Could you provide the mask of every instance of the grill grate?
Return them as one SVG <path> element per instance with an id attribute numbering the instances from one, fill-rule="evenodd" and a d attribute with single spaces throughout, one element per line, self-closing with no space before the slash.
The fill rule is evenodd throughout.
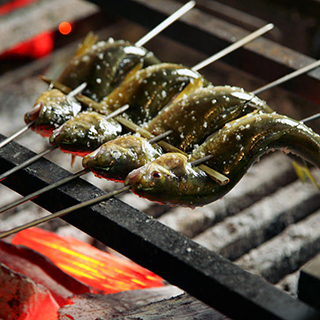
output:
<path id="1" fill-rule="evenodd" d="M 267 277 L 269 281 L 276 283 L 281 278 L 275 278 L 273 269 L 263 269 L 264 265 L 253 257 L 268 253 L 268 243 L 259 245 L 270 238 L 280 247 L 281 241 L 275 236 L 293 222 L 303 221 L 278 236 L 296 239 L 308 238 L 297 230 L 302 223 L 316 226 L 319 197 L 313 187 L 301 187 L 300 182 L 294 182 L 295 177 L 289 160 L 283 155 L 275 154 L 258 163 L 229 195 L 219 202 L 194 210 L 179 208 L 170 210 L 166 207 L 143 203 L 144 211 L 151 215 L 161 215 L 160 220 L 180 231 L 175 232 L 149 216 L 117 199 L 113 199 L 91 208 L 86 208 L 65 217 L 66 221 L 146 267 L 223 313 L 235 319 L 316 319 L 320 316 L 314 309 L 282 292 L 260 278 L 246 272 L 229 261 L 204 248 L 205 246 L 232 260 L 256 273 Z M 267 82 L 314 60 L 265 39 L 260 39 L 224 59 L 215 70 L 241 69 Z M 247 34 L 244 30 L 216 18 L 205 11 L 205 0 L 200 7 L 184 17 L 166 32 L 171 37 L 206 54 L 218 51 L 233 41 Z M 121 1 L 91 1 L 108 10 L 151 28 L 181 5 L 175 1 Z M 68 171 L 44 159 L 6 179 L 2 183 L 22 195 L 26 195 L 68 175 Z M 55 212 L 84 200 L 103 195 L 103 191 L 79 178 L 69 184 L 39 197 L 33 201 L 50 212 Z M 305 96 L 316 102 L 320 73 L 315 71 L 285 85 L 286 89 L 302 96 L 297 100 L 305 103 Z M 297 247 L 288 252 L 278 250 L 280 276 L 293 272 L 320 250 L 306 254 Z M 0 150 L 0 165 L 3 172 L 32 156 L 33 152 L 14 142 Z M 315 105 L 311 104 L 310 110 L 288 110 L 301 117 L 314 113 Z M 12 78 L 1 77 L 2 84 L 14 82 Z M 124 196 L 126 203 L 133 203 L 133 195 Z M 317 240 L 317 232 L 307 245 L 312 246 Z M 260 246 L 246 256 L 242 254 L 256 246 Z M 247 232 L 248 216 L 253 226 Z M 21 77 L 23 70 L 17 70 L 14 74 Z M 314 212 L 307 221 L 301 219 Z M 204 246 L 198 245 L 187 237 L 192 238 Z M 298 196 L 292 201 L 291 192 Z M 239 238 L 229 238 L 239 233 Z M 305 242 L 298 243 L 302 249 Z M 259 228 L 263 221 L 265 228 Z M 286 188 L 278 190 L 282 186 Z"/>

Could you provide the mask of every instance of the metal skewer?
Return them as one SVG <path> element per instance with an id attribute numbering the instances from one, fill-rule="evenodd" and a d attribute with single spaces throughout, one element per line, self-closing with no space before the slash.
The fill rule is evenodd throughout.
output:
<path id="1" fill-rule="evenodd" d="M 195 71 L 197 71 L 208 65 L 212 63 L 241 47 L 247 44 L 257 38 L 261 36 L 274 28 L 274 24 L 270 23 L 252 33 L 236 42 L 227 47 L 216 54 L 201 62 L 192 68 Z"/>
<path id="2" fill-rule="evenodd" d="M 35 122 L 35 120 L 34 120 L 23 127 L 15 133 L 8 137 L 0 143 L 0 148 L 4 147 L 7 144 L 24 133 L 30 129 Z M 84 82 L 76 88 L 68 93 L 67 96 L 68 98 L 74 97 L 78 94 L 85 88 L 87 84 Z M 1 178 L 0 180 L 2 180 Z"/>
<path id="3" fill-rule="evenodd" d="M 30 122 L 28 125 L 27 125 L 22 128 L 15 133 L 13 134 L 9 137 L 4 140 L 0 143 L 0 148 L 4 146 L 16 138 L 21 135 L 25 132 L 33 125 L 35 121 Z"/>
<path id="4" fill-rule="evenodd" d="M 0 175 L 0 181 L 1 181 L 10 175 L 19 170 L 24 168 L 33 163 L 44 156 L 48 154 L 58 148 L 55 146 L 51 146 L 51 147 L 45 150 L 31 158 L 16 166 L 11 169 Z"/>
<path id="5" fill-rule="evenodd" d="M 44 156 L 50 153 L 58 148 L 57 146 L 52 146 L 47 149 L 22 163 L 0 175 L 0 181 L 1 181 L 10 175 L 14 173 L 19 170 L 24 168 L 38 160 Z M 129 108 L 129 105 L 125 105 L 120 108 L 106 116 L 106 120 L 114 117 L 120 114 Z"/>
<path id="6" fill-rule="evenodd" d="M 142 46 L 150 40 L 161 32 L 171 24 L 177 20 L 186 13 L 190 10 L 196 5 L 196 1 L 190 1 L 183 6 L 171 15 L 161 23 L 155 28 L 148 33 L 138 41 L 136 42 L 136 46 Z M 8 137 L 0 143 L 0 148 L 4 146 L 27 131 L 28 131 L 30 127 L 34 124 L 34 121 L 28 124 L 9 137 Z M 68 97 L 73 97 L 80 93 L 86 86 L 86 83 L 83 83 L 68 94 Z"/>
<path id="7" fill-rule="evenodd" d="M 246 37 L 235 43 L 218 53 L 198 64 L 191 69 L 197 71 L 205 67 L 209 64 L 226 55 L 260 36 L 265 33 L 269 31 L 274 27 L 272 23 L 265 26 L 252 33 Z M 194 1 L 192 1 L 180 9 L 184 10 L 178 10 L 175 14 L 171 15 L 174 16 L 174 19 L 169 19 L 171 16 L 167 19 L 172 22 L 171 23 L 184 13 L 191 9 L 194 5 Z M 18 170 L 25 167 L 25 166 L 30 164 L 42 157 L 40 156 L 36 156 L 26 164 L 23 164 L 18 168 L 5 173 L 0 176 L 0 181 L 9 175 Z M 87 83 L 83 83 L 82 85 L 67 94 L 70 97 L 75 96 L 81 92 L 85 87 Z M 217 179 L 224 182 L 228 180 L 222 175 L 219 175 Z M 147 39 L 151 39 L 151 34 L 154 36 L 159 33 L 149 32 Z M 44 151 L 43 153 L 46 154 L 54 150 L 56 148 L 48 149 L 48 152 Z M 161 27 L 163 31 L 164 25 L 169 26 L 168 22 Z M 139 40 L 137 45 L 142 45 Z M 145 39 L 143 43 L 147 42 Z"/>
<path id="8" fill-rule="evenodd" d="M 130 190 L 131 186 L 127 186 L 99 197 L 85 201 L 81 203 L 62 210 L 58 212 L 30 222 L 15 228 L 8 230 L 9 231 L 0 232 L 0 239 L 4 238 L 8 236 L 21 231 L 25 229 L 39 225 L 39 224 L 53 220 L 53 219 L 61 217 L 67 214 L 85 207 L 93 205 L 108 199 L 114 196 L 121 194 Z M 191 162 L 191 166 L 197 166 L 213 157 L 211 154 L 200 159 L 195 160 Z M 301 120 L 301 122 L 305 123 L 320 117 L 320 113 L 315 115 Z M 148 141 L 155 140 L 151 142 L 156 142 L 160 139 L 160 135 Z M 161 137 L 171 133 L 168 131 Z M 81 172 L 77 173 L 80 175 Z M 4 211 L 3 209 L 0 213 Z"/>
<path id="9" fill-rule="evenodd" d="M 42 223 L 50 221 L 56 218 L 62 217 L 63 216 L 73 211 L 92 205 L 105 200 L 119 194 L 129 190 L 131 186 L 127 186 L 125 187 L 120 189 L 102 196 L 83 202 L 68 208 L 62 210 L 56 213 L 48 215 L 44 217 L 30 222 L 20 226 L 4 232 L 0 232 L 0 239 L 4 238 L 10 235 L 31 227 L 38 225 Z"/>
<path id="10" fill-rule="evenodd" d="M 60 186 L 69 182 L 85 174 L 90 172 L 90 170 L 88 169 L 84 169 L 82 170 L 77 172 L 65 178 L 59 180 L 41 189 L 34 192 L 11 203 L 0 208 L 0 214 L 19 205 L 37 197 L 42 194 Z M 172 129 L 167 131 L 149 140 L 149 143 L 154 143 L 159 141 L 163 139 L 172 133 Z"/>
<path id="11" fill-rule="evenodd" d="M 302 120 L 301 121 L 301 122 L 306 123 L 316 120 L 320 118 L 320 113 L 318 113 Z"/>
<path id="12" fill-rule="evenodd" d="M 160 33 L 170 25 L 177 20 L 191 9 L 196 5 L 196 1 L 190 1 L 187 3 L 175 12 L 162 22 L 155 28 L 148 33 L 135 43 L 135 45 L 139 47 L 142 46 L 150 40 Z"/>
<path id="13" fill-rule="evenodd" d="M 295 71 L 276 80 L 253 91 L 251 92 L 256 95 L 268 89 L 272 88 L 285 82 L 314 69 L 320 66 L 320 60 L 319 60 L 312 63 Z"/>
<path id="14" fill-rule="evenodd" d="M 86 88 L 87 84 L 88 83 L 84 82 L 83 83 L 78 86 L 78 87 L 71 91 L 67 94 L 67 97 L 70 98 L 74 97 L 79 94 Z"/>

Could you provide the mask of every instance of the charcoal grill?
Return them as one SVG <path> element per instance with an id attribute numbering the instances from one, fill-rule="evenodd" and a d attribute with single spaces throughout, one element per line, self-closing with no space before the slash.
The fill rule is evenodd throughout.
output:
<path id="1" fill-rule="evenodd" d="M 151 217 L 118 199 L 113 198 L 95 206 L 79 210 L 64 217 L 66 221 L 159 275 L 232 319 L 320 319 L 320 312 L 307 304 L 285 293 L 259 277 L 245 271 L 235 264 L 166 226 Z M 249 34 L 244 29 L 216 17 L 212 9 L 213 1 L 199 1 L 198 7 L 178 21 L 163 34 L 206 55 L 219 51 L 235 40 Z M 261 83 L 266 83 L 314 61 L 314 59 L 282 46 L 263 37 L 223 59 L 226 68 L 240 69 L 251 76 L 259 77 Z M 150 29 L 180 6 L 181 2 L 170 0 L 131 0 L 105 1 L 96 0 L 91 2 L 95 3 L 111 17 L 122 16 Z M 234 207 L 241 197 L 236 195 L 225 202 L 228 206 L 224 215 L 231 215 L 254 204 L 265 196 L 276 191 L 279 186 L 292 186 L 293 177 L 289 164 L 281 158 L 273 157 L 271 163 L 271 172 L 269 177 L 261 177 L 259 188 L 254 185 L 244 187 L 247 196 L 240 206 Z M 70 172 L 43 158 L 29 167 L 14 174 L 1 183 L 22 195 L 26 195 L 70 174 Z M 51 212 L 55 212 L 72 205 L 101 195 L 105 192 L 82 179 L 78 179 L 68 184 L 32 200 L 37 204 Z M 295 98 L 298 103 L 308 105 L 308 110 L 295 109 L 286 111 L 297 118 L 305 117 L 316 112 L 320 82 L 320 70 L 316 70 L 283 85 L 284 89 L 276 89 L 272 98 L 280 92 Z M 31 157 L 35 153 L 13 141 L 0 151 L 0 167 L 3 172 Z M 309 208 L 307 214 L 315 212 L 320 208 L 319 195 L 311 190 L 312 196 L 303 206 Z M 285 228 L 288 223 L 278 220 L 278 232 Z M 275 235 L 277 231 L 269 227 L 266 239 Z M 22 71 L 17 69 L 13 75 L 20 76 Z M 197 230 L 192 237 L 204 230 Z M 263 190 L 258 190 L 262 185 L 266 185 Z M 232 260 L 240 257 L 231 255 Z M 9 83 L 5 77 L 2 83 Z M 275 165 L 275 161 L 280 161 L 280 165 Z M 6 138 L 1 134 L 0 140 Z"/>

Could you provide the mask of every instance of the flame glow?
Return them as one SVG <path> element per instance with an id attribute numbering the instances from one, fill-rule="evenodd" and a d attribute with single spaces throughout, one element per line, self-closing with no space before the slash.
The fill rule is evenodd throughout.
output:
<path id="1" fill-rule="evenodd" d="M 161 278 L 153 273 L 128 260 L 115 256 L 97 249 L 88 244 L 71 237 L 62 237 L 50 232 L 45 231 L 37 228 L 31 228 L 18 233 L 12 240 L 12 244 L 21 244 L 39 252 L 47 257 L 62 270 L 80 281 L 96 289 L 105 293 L 113 293 L 121 291 L 163 286 L 163 282 Z"/>
<path id="2" fill-rule="evenodd" d="M 68 35 L 72 30 L 72 27 L 70 23 L 68 22 L 64 22 L 60 23 L 60 24 L 58 28 L 59 32 L 64 35 Z"/>

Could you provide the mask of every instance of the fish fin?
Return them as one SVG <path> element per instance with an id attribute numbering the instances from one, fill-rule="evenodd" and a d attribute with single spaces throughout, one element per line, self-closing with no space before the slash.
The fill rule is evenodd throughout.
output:
<path id="1" fill-rule="evenodd" d="M 94 32 L 89 32 L 84 39 L 82 43 L 81 43 L 74 56 L 78 56 L 82 54 L 87 50 L 93 46 L 98 40 L 98 36 L 93 33 Z"/>
<path id="2" fill-rule="evenodd" d="M 140 62 L 134 66 L 126 75 L 123 80 L 123 82 L 130 81 L 131 81 L 131 77 L 135 75 L 137 72 L 143 68 L 143 62 Z"/>
<path id="3" fill-rule="evenodd" d="M 309 168 L 308 168 L 306 163 L 305 163 L 302 165 L 298 164 L 296 161 L 292 160 L 292 163 L 297 175 L 300 180 L 304 183 L 309 179 L 312 184 L 316 187 L 319 192 L 320 192 L 320 188 L 313 176 Z"/>
<path id="4" fill-rule="evenodd" d="M 192 93 L 198 89 L 199 88 L 203 86 L 204 82 L 204 78 L 201 76 L 195 79 L 191 82 L 176 96 L 174 100 L 178 100 L 182 99 L 185 95 L 188 95 Z"/>
<path id="5" fill-rule="evenodd" d="M 76 157 L 77 156 L 72 154 L 71 157 L 71 167 L 73 167 Z"/>

